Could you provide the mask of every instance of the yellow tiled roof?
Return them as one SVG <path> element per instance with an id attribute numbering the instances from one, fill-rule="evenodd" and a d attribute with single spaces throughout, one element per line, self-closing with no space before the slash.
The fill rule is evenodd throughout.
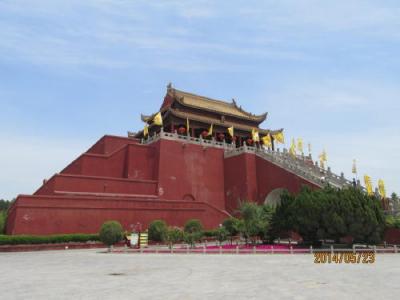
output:
<path id="1" fill-rule="evenodd" d="M 238 107 L 233 99 L 231 103 L 213 99 L 189 93 L 175 89 L 171 88 L 169 91 L 175 98 L 184 105 L 219 112 L 225 114 L 258 122 L 260 123 L 266 119 L 267 114 L 256 115 L 249 113 Z"/>

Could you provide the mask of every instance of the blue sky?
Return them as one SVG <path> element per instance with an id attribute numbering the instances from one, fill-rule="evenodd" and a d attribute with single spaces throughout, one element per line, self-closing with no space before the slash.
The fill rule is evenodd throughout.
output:
<path id="1" fill-rule="evenodd" d="M 396 1 L 314 1 L 310 0 L 280 1 L 204 1 L 62 0 L 0 0 L 0 198 L 10 199 L 21 193 L 32 193 L 44 179 L 59 171 L 104 134 L 126 135 L 127 131 L 141 129 L 140 113 L 152 113 L 160 107 L 168 82 L 180 89 L 219 99 L 234 99 L 246 109 L 254 113 L 269 112 L 269 118 L 261 127 L 274 129 L 284 127 L 287 139 L 301 137 L 305 143 L 311 142 L 315 159 L 325 147 L 332 170 L 351 176 L 352 159 L 357 158 L 360 175 L 369 174 L 375 185 L 380 177 L 385 180 L 388 191 L 400 191 L 399 169 L 400 161 L 400 3 Z"/>

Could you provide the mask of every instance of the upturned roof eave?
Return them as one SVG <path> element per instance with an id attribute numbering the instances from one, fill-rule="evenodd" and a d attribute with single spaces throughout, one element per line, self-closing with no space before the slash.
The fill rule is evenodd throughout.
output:
<path id="1" fill-rule="evenodd" d="M 170 89 L 166 92 L 172 97 L 180 104 L 186 107 L 190 108 L 201 109 L 220 114 L 237 118 L 244 120 L 249 120 L 260 124 L 266 120 L 268 115 L 268 111 L 260 115 L 254 115 L 244 110 L 236 104 L 235 100 L 232 100 L 232 103 L 224 102 L 226 101 L 217 100 L 202 96 L 175 89 Z M 201 107 L 189 104 L 184 102 L 184 97 L 179 97 L 176 92 L 183 94 L 189 95 L 189 96 L 197 98 L 201 98 L 202 100 L 217 103 L 221 105 L 230 106 L 234 108 L 246 116 L 239 115 L 212 109 Z"/>

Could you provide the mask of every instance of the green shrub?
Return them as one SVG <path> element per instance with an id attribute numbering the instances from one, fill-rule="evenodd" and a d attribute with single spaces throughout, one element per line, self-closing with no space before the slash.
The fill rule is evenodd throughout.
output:
<path id="1" fill-rule="evenodd" d="M 388 216 L 386 216 L 385 221 L 385 225 L 387 228 L 391 228 L 394 227 L 395 220 L 394 216 L 390 215 Z"/>
<path id="2" fill-rule="evenodd" d="M 197 219 L 192 219 L 187 221 L 184 227 L 184 232 L 189 233 L 201 232 L 203 231 L 203 227 L 201 221 Z"/>
<path id="3" fill-rule="evenodd" d="M 99 241 L 99 236 L 96 234 L 68 234 L 64 235 L 52 235 L 44 236 L 22 235 L 0 235 L 0 245 L 11 245 L 32 244 L 54 244 L 61 243 L 78 242 Z"/>
<path id="4" fill-rule="evenodd" d="M 100 241 L 102 242 L 109 247 L 117 243 L 122 240 L 123 236 L 123 229 L 120 223 L 116 221 L 107 221 L 102 225 L 99 233 Z"/>
<path id="5" fill-rule="evenodd" d="M 183 234 L 183 238 L 184 242 L 188 244 L 192 247 L 194 246 L 196 242 L 201 240 L 202 236 L 202 232 L 184 232 Z"/>
<path id="6" fill-rule="evenodd" d="M 233 224 L 234 228 L 245 238 L 247 244 L 249 238 L 254 245 L 256 243 L 257 239 L 265 237 L 270 227 L 270 221 L 272 217 L 273 211 L 272 209 L 265 205 L 258 205 L 252 202 L 242 202 L 239 208 L 241 219 Z"/>
<path id="7" fill-rule="evenodd" d="M 222 224 L 225 229 L 227 230 L 229 239 L 232 241 L 233 237 L 239 234 L 238 229 L 237 231 L 239 219 L 232 217 L 225 219 Z"/>
<path id="8" fill-rule="evenodd" d="M 216 234 L 216 239 L 218 240 L 220 244 L 225 241 L 227 240 L 229 234 L 226 228 L 222 226 L 215 230 Z"/>
<path id="9" fill-rule="evenodd" d="M 2 212 L 0 209 L 0 234 L 1 234 L 5 233 L 5 229 L 6 221 L 7 214 L 6 211 L 3 210 Z"/>
<path id="10" fill-rule="evenodd" d="M 385 226 L 388 228 L 399 228 L 400 230 L 400 217 L 395 217 L 391 215 L 390 215 L 385 218 Z"/>
<path id="11" fill-rule="evenodd" d="M 200 221 L 196 219 L 192 219 L 187 221 L 184 227 L 184 233 L 183 238 L 184 242 L 188 244 L 192 247 L 194 246 L 195 242 L 200 241 L 203 235 L 203 227 Z"/>
<path id="12" fill-rule="evenodd" d="M 166 239 L 165 239 L 171 249 L 175 243 L 182 241 L 183 237 L 183 233 L 181 229 L 177 227 L 169 227 L 167 230 L 166 235 Z"/>
<path id="13" fill-rule="evenodd" d="M 217 234 L 216 229 L 211 229 L 213 230 L 207 230 L 203 231 L 203 236 L 209 238 L 214 238 L 216 235 Z"/>
<path id="14" fill-rule="evenodd" d="M 331 239 L 337 242 L 343 237 L 350 236 L 353 238 L 355 243 L 367 243 L 374 244 L 379 243 L 382 239 L 383 233 L 385 226 L 385 220 L 380 199 L 374 196 L 370 196 L 359 189 L 352 188 L 336 189 L 329 187 L 322 189 L 314 190 L 307 187 L 303 187 L 300 193 L 296 195 L 285 193 L 281 195 L 281 202 L 277 207 L 272 222 L 273 231 L 276 232 L 294 231 L 300 234 L 305 242 L 310 242 L 316 244 L 321 240 L 327 239 Z"/>
<path id="15" fill-rule="evenodd" d="M 156 220 L 150 223 L 148 231 L 149 235 L 149 239 L 153 241 L 160 242 L 164 241 L 166 238 L 167 228 L 167 224 L 162 220 Z"/>

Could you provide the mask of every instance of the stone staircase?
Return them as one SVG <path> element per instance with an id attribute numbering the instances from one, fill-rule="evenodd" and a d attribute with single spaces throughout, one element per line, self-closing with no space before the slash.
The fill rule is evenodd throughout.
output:
<path id="1" fill-rule="evenodd" d="M 321 187 L 329 185 L 338 188 L 343 188 L 354 185 L 352 181 L 345 179 L 343 172 L 339 175 L 333 173 L 329 166 L 326 170 L 320 167 L 316 161 L 315 164 L 310 156 L 298 155 L 294 156 L 290 154 L 287 149 L 273 151 L 269 149 L 265 149 L 260 147 L 252 147 L 244 145 L 243 147 L 237 148 L 230 148 L 225 151 L 225 156 L 226 158 L 246 153 L 252 153 L 263 159 L 264 159 L 280 167 Z M 357 185 L 360 185 L 358 181 Z"/>

